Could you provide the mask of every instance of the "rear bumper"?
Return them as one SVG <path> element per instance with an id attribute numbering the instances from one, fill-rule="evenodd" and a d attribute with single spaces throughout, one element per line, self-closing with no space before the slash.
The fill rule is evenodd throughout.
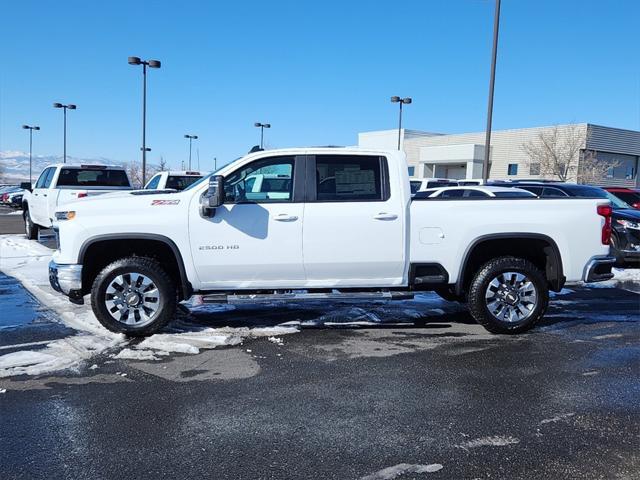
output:
<path id="1" fill-rule="evenodd" d="M 53 289 L 70 297 L 71 300 L 76 301 L 83 296 L 81 295 L 82 287 L 82 265 L 68 265 L 58 264 L 52 260 L 49 264 L 49 280 L 50 284 Z"/>
<path id="2" fill-rule="evenodd" d="M 583 281 L 587 283 L 597 282 L 609 280 L 613 277 L 613 273 L 611 271 L 616 261 L 615 257 L 611 256 L 599 256 L 595 257 L 592 257 L 585 267 L 583 274 Z"/>

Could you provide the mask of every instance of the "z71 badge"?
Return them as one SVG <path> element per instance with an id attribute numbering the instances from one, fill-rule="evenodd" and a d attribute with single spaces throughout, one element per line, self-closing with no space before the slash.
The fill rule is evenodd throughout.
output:
<path id="1" fill-rule="evenodd" d="M 180 200 L 153 200 L 151 204 L 152 206 L 163 205 L 175 205 L 179 204 Z"/>

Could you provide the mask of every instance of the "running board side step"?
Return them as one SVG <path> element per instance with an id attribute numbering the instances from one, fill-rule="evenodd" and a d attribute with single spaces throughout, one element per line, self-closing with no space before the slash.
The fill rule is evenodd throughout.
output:
<path id="1" fill-rule="evenodd" d="M 310 301 L 317 300 L 321 301 L 332 300 L 409 300 L 414 298 L 413 292 L 393 291 L 391 292 L 355 292 L 309 293 L 295 292 L 291 293 L 257 294 L 209 294 L 201 296 L 204 303 L 228 303 L 232 304 L 239 303 L 267 302 L 278 301 Z"/>

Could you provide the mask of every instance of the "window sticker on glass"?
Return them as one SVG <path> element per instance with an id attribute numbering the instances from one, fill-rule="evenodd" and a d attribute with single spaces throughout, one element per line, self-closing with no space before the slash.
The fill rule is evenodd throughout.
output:
<path id="1" fill-rule="evenodd" d="M 345 169 L 340 171 L 336 171 L 336 192 L 339 193 L 370 194 L 375 194 L 375 175 L 373 170 L 360 170 L 359 166 L 345 166 Z"/>

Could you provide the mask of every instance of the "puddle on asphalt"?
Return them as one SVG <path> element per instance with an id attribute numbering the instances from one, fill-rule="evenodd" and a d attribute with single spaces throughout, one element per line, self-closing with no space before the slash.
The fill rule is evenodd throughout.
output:
<path id="1" fill-rule="evenodd" d="M 8 276 L 0 271 L 0 329 L 18 327 L 30 324 L 35 324 L 44 322 L 48 323 L 52 321 L 51 315 L 48 311 L 43 309 L 36 299 L 32 297 L 16 279 Z"/>

